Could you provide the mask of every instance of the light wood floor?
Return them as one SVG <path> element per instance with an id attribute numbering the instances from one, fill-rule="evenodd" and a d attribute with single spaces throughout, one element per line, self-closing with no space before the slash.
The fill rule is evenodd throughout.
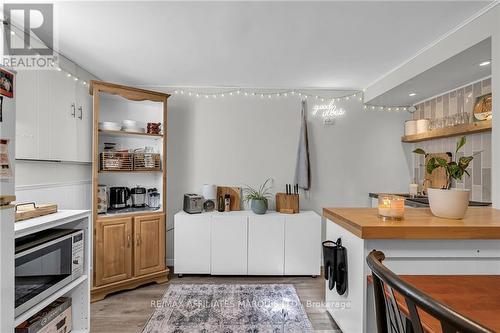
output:
<path id="1" fill-rule="evenodd" d="M 307 306 L 307 302 L 324 302 L 325 280 L 321 277 L 314 278 L 310 277 L 230 277 L 208 276 L 195 276 L 189 275 L 179 278 L 174 274 L 168 283 L 161 285 L 154 284 L 141 287 L 131 291 L 121 292 L 107 297 L 103 300 L 91 304 L 91 333 L 109 333 L 113 332 L 128 333 L 140 332 L 154 310 L 151 304 L 152 301 L 161 299 L 170 283 L 237 283 L 241 284 L 264 283 L 280 283 L 293 284 L 316 332 L 341 332 L 323 307 Z"/>

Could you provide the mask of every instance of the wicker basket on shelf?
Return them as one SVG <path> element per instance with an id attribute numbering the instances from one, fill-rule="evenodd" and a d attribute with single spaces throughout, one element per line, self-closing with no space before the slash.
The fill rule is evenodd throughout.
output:
<path id="1" fill-rule="evenodd" d="M 128 152 L 110 151 L 108 152 L 102 152 L 100 155 L 100 171 L 133 171 L 133 154 Z"/>
<path id="2" fill-rule="evenodd" d="M 134 153 L 134 170 L 143 171 L 160 171 L 161 169 L 161 163 L 160 154 L 154 153 Z"/>

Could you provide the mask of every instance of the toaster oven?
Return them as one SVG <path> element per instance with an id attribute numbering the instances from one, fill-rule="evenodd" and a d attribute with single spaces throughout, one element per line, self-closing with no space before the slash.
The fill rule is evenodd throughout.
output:
<path id="1" fill-rule="evenodd" d="M 184 194 L 184 200 L 183 207 L 184 211 L 190 214 L 192 214 L 201 213 L 203 209 L 203 198 L 201 195 L 193 194 L 187 193 L 189 194 Z"/>

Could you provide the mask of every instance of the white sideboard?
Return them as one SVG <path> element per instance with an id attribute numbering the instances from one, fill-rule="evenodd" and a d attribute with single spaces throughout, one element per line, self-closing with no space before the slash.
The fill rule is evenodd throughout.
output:
<path id="1" fill-rule="evenodd" d="M 321 257 L 321 217 L 313 211 L 307 211 L 296 214 L 282 214 L 274 212 L 269 212 L 264 215 L 257 215 L 250 211 L 238 211 L 223 213 L 215 212 L 196 214 L 189 214 L 182 211 L 176 214 L 174 218 L 174 273 L 179 274 L 245 275 L 305 275 L 316 276 L 320 275 Z"/>

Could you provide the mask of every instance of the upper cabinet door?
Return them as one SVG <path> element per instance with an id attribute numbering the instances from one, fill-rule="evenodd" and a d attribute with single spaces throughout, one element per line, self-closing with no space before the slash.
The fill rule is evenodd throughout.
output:
<path id="1" fill-rule="evenodd" d="M 37 94 L 37 82 L 38 78 L 37 71 L 31 70 L 23 70 L 18 72 L 16 79 L 16 146 L 15 157 L 19 159 L 34 159 L 38 158 L 37 141 L 37 119 L 38 115 Z"/>
<path id="2" fill-rule="evenodd" d="M 75 94 L 77 81 L 75 81 L 73 76 L 69 76 L 62 72 L 55 71 L 51 71 L 51 100 L 52 108 L 50 112 L 50 120 L 51 130 L 49 134 L 50 142 L 50 159 L 68 161 L 77 161 L 77 135 L 76 131 L 77 127 L 76 119 L 78 110 L 77 109 Z M 68 71 L 75 74 L 75 67 L 68 65 Z"/>
<path id="3" fill-rule="evenodd" d="M 76 84 L 76 100 L 77 138 L 77 161 L 82 162 L 92 162 L 92 138 L 93 128 L 92 97 L 89 93 L 89 88 L 88 84 L 91 79 L 91 75 L 77 67 L 77 73 L 79 80 Z M 87 84 L 83 84 L 84 80 Z"/>

